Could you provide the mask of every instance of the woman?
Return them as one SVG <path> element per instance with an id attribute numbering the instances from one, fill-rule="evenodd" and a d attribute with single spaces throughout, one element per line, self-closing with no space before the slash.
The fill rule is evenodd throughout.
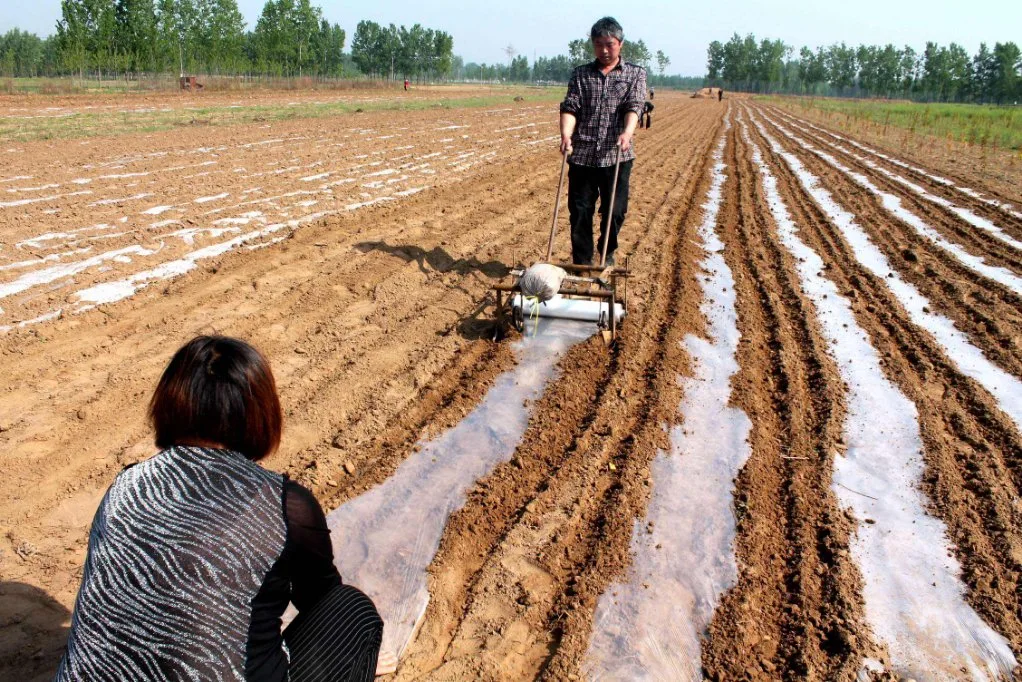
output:
<path id="1" fill-rule="evenodd" d="M 95 516 L 67 648 L 56 678 L 60 680 L 372 680 L 376 668 L 383 624 L 371 600 L 358 590 L 343 584 L 333 562 L 330 538 L 322 509 L 309 490 L 254 463 L 279 447 L 282 417 L 274 380 L 266 359 L 246 342 L 226 337 L 204 336 L 193 339 L 176 353 L 159 382 L 148 409 L 159 454 L 122 472 L 110 487 Z M 280 618 L 290 600 L 300 614 L 282 635 Z"/>

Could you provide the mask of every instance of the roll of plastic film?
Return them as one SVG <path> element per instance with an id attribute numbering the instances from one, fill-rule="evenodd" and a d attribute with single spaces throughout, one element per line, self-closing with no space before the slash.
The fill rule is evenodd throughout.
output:
<path id="1" fill-rule="evenodd" d="M 513 307 L 522 309 L 523 314 L 526 319 L 537 314 L 541 317 L 596 322 L 606 322 L 608 310 L 607 301 L 597 300 L 571 299 L 558 296 L 539 304 L 533 299 L 524 298 L 520 295 L 516 295 L 512 303 Z M 614 302 L 614 312 L 618 323 L 625 316 L 625 310 L 619 303 Z"/>

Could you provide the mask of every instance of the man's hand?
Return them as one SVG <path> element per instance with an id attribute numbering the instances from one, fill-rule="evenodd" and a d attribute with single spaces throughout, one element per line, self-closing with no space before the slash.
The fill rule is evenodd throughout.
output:
<path id="1" fill-rule="evenodd" d="M 630 148 L 632 140 L 634 133 L 627 130 L 619 136 L 617 143 L 622 153 L 627 152 Z"/>
<path id="2" fill-rule="evenodd" d="M 560 115 L 560 134 L 561 138 L 560 147 L 561 154 L 570 154 L 572 151 L 572 144 L 571 139 L 573 135 L 577 122 L 575 115 L 563 111 Z"/>
<path id="3" fill-rule="evenodd" d="M 622 153 L 627 152 L 630 148 L 631 144 L 639 118 L 637 114 L 633 111 L 628 111 L 625 115 L 625 126 L 623 131 L 619 137 L 617 143 Z"/>
<path id="4" fill-rule="evenodd" d="M 571 154 L 572 150 L 571 135 L 566 135 L 562 134 L 560 144 L 560 150 L 562 154 Z"/>

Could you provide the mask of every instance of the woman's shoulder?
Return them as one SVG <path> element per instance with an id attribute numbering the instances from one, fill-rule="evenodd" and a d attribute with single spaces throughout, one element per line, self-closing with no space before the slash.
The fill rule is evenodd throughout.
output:
<path id="1" fill-rule="evenodd" d="M 281 494 L 285 477 L 281 474 L 266 469 L 236 451 L 175 445 L 161 450 L 149 458 L 125 467 L 117 476 L 111 486 L 111 491 L 134 488 L 148 488 L 162 480 L 174 483 L 175 487 L 189 482 L 211 484 L 215 487 L 230 486 L 256 487 L 269 486 Z M 198 488 L 207 487 L 199 483 Z"/>
<path id="2" fill-rule="evenodd" d="M 315 495 L 306 487 L 284 476 L 285 509 L 289 524 L 295 524 L 307 527 L 314 527 L 325 526 L 325 514 Z"/>

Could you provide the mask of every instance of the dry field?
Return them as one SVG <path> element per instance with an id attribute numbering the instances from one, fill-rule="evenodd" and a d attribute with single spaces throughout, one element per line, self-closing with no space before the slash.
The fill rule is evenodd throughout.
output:
<path id="1" fill-rule="evenodd" d="M 631 204 L 620 247 L 633 273 L 629 312 L 618 344 L 608 351 L 596 336 L 550 350 L 537 338 L 490 343 L 491 285 L 543 253 L 558 171 L 556 105 L 527 101 L 439 111 L 381 111 L 56 141 L 0 141 L 0 514 L 0 669 L 6 679 L 47 680 L 59 660 L 81 571 L 89 525 L 100 496 L 120 469 L 153 453 L 143 415 L 150 392 L 172 352 L 196 333 L 244 336 L 265 351 L 274 366 L 286 413 L 284 444 L 265 464 L 313 488 L 326 509 L 353 510 L 426 455 L 442 477 L 445 468 L 474 472 L 464 491 L 405 505 L 388 521 L 413 528 L 438 506 L 442 531 L 425 552 L 428 607 L 393 679 L 698 680 L 1012 679 L 1022 644 L 1022 181 L 992 185 L 967 165 L 854 140 L 777 108 L 739 99 L 719 103 L 663 92 L 651 130 L 638 132 Z M 350 582 L 364 586 L 422 548 L 380 552 L 372 541 Z M 0 99 L 0 115 L 46 115 L 39 99 Z M 486 438 L 445 437 L 493 414 Z M 359 540 L 357 517 L 335 531 L 335 543 Z M 557 361 L 546 378 L 529 375 L 545 353 Z M 507 401 L 505 388 L 532 381 L 534 393 Z M 475 465 L 497 441 L 508 451 L 483 467 Z M 520 431 L 501 432 L 511 406 L 519 411 Z M 117 106 L 70 97 L 53 106 Z"/>

